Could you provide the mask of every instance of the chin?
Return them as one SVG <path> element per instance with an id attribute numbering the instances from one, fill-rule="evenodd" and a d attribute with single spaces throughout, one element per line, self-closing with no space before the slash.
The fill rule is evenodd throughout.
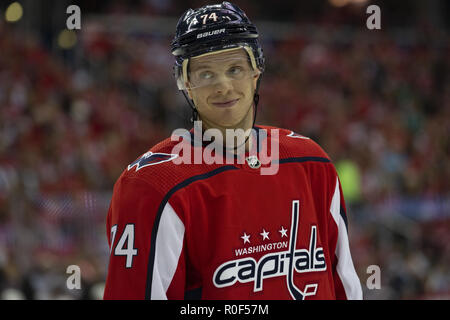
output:
<path id="1" fill-rule="evenodd" d="M 229 129 L 233 129 L 237 127 L 235 126 L 237 126 L 239 122 L 238 121 L 234 122 L 225 122 L 221 121 L 223 122 L 218 122 L 218 125 L 222 127 L 222 128 Z"/>

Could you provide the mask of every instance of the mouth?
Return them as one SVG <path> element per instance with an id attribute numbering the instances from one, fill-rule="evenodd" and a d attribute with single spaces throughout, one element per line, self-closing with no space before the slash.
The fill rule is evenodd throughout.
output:
<path id="1" fill-rule="evenodd" d="M 235 100 L 231 100 L 222 102 L 213 102 L 212 105 L 213 105 L 220 108 L 226 108 L 234 106 L 239 100 L 240 99 L 233 99 Z"/>

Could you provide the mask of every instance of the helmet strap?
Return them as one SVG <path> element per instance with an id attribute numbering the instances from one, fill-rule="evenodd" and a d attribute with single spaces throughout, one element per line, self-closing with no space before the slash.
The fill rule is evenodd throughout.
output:
<path id="1" fill-rule="evenodd" d="M 258 79 L 254 95 L 253 100 L 253 105 L 254 111 L 252 127 L 250 128 L 254 128 L 256 120 L 257 110 L 258 105 L 260 96 L 259 95 L 258 90 L 259 92 L 260 81 L 262 74 L 261 74 Z M 244 144 L 247 143 L 247 142 L 250 137 L 250 136 L 251 135 L 247 136 L 244 142 Z"/>
<path id="2" fill-rule="evenodd" d="M 181 90 L 186 100 L 191 108 L 192 113 L 192 117 L 190 119 L 191 123 L 194 123 L 194 121 L 198 120 L 198 111 L 195 106 L 192 100 L 187 94 L 185 90 Z"/>
<path id="3" fill-rule="evenodd" d="M 262 75 L 261 73 L 260 75 L 257 82 L 253 99 L 253 103 L 254 111 L 252 127 L 250 128 L 254 128 L 256 120 L 257 110 L 258 105 L 260 97 L 258 92 L 259 90 L 261 77 Z M 192 111 L 192 116 L 190 120 L 192 124 L 194 121 L 198 120 L 198 111 L 195 106 L 192 100 L 187 94 L 185 90 L 181 90 Z M 245 144 L 249 138 L 249 135 L 245 140 Z"/>
<path id="4" fill-rule="evenodd" d="M 254 105 L 254 113 L 252 127 L 252 129 L 255 125 L 257 110 L 257 108 L 259 101 L 260 98 L 259 93 L 260 82 L 262 74 L 260 74 L 258 79 L 257 82 L 253 99 Z"/>

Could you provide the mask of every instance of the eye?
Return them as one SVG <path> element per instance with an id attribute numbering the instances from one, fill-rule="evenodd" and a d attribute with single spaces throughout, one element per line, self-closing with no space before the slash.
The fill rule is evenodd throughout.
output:
<path id="1" fill-rule="evenodd" d="M 214 76 L 212 72 L 208 71 L 204 71 L 199 74 L 199 78 L 203 80 L 207 80 L 212 78 Z"/>
<path id="2" fill-rule="evenodd" d="M 230 68 L 228 72 L 232 75 L 237 75 L 241 73 L 242 71 L 243 73 L 243 68 L 240 66 L 234 66 Z"/>

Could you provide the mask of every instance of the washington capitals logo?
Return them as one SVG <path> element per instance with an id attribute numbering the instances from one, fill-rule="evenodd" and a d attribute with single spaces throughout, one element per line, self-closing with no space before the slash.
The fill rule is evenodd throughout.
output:
<path id="1" fill-rule="evenodd" d="M 291 132 L 291 133 L 286 136 L 293 138 L 306 139 L 311 139 L 307 137 L 299 134 L 292 131 Z"/>
<path id="2" fill-rule="evenodd" d="M 150 151 L 149 151 L 136 160 L 128 166 L 128 171 L 132 169 L 135 165 L 136 167 L 136 171 L 137 171 L 144 167 L 159 164 L 165 162 L 170 161 L 179 156 L 175 154 L 158 153 L 154 153 Z"/>
<path id="3" fill-rule="evenodd" d="M 325 271 L 327 267 L 323 248 L 317 246 L 317 226 L 311 225 L 310 240 L 308 248 L 297 249 L 297 237 L 299 218 L 299 199 L 292 202 L 292 215 L 290 233 L 290 238 L 287 250 L 278 252 L 270 253 L 263 256 L 257 261 L 253 257 L 248 257 L 225 262 L 218 267 L 213 276 L 213 282 L 216 287 L 221 288 L 235 285 L 237 282 L 244 283 L 253 282 L 253 291 L 258 292 L 263 290 L 263 285 L 264 279 L 275 277 L 285 277 L 287 288 L 292 298 L 296 300 L 303 300 L 307 297 L 316 295 L 318 287 L 318 283 L 312 283 L 306 284 L 301 290 L 294 282 L 294 273 L 301 273 Z"/>

